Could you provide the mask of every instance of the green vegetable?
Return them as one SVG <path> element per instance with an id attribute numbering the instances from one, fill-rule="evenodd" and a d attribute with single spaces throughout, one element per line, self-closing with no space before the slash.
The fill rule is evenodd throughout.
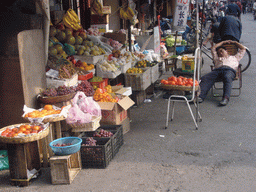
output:
<path id="1" fill-rule="evenodd" d="M 181 45 L 186 45 L 188 43 L 184 40 L 182 40 L 181 43 Z"/>
<path id="2" fill-rule="evenodd" d="M 174 45 L 175 41 L 175 39 L 173 38 L 167 38 L 166 40 L 166 44 L 168 47 L 172 47 Z"/>

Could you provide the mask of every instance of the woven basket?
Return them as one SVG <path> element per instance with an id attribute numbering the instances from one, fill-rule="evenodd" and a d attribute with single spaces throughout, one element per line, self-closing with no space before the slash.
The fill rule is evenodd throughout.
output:
<path id="1" fill-rule="evenodd" d="M 66 95 L 51 97 L 42 96 L 41 94 L 37 96 L 39 97 L 37 98 L 40 103 L 48 104 L 52 104 L 64 102 L 69 101 L 76 95 L 76 92 L 72 93 Z"/>
<path id="2" fill-rule="evenodd" d="M 45 137 L 49 134 L 49 126 L 48 124 L 44 124 L 45 128 L 39 133 L 35 134 L 31 134 L 19 137 L 8 137 L 0 136 L 0 143 L 3 142 L 1 143 L 17 144 L 33 142 L 34 141 L 39 140 Z M 0 132 L 1 132 L 7 129 L 7 128 L 11 128 L 18 127 L 21 125 L 26 124 L 30 124 L 28 123 L 23 123 L 21 124 L 16 124 L 5 127 L 1 129 L 0 128 Z"/>
<path id="3" fill-rule="evenodd" d="M 97 116 L 93 116 L 92 119 L 93 120 L 89 123 L 82 124 L 78 123 L 70 124 L 68 125 L 72 128 L 71 131 L 74 132 L 80 132 L 91 131 L 95 131 L 99 126 L 100 128 L 100 121 L 102 117 L 101 116 L 95 117 Z"/>
<path id="4" fill-rule="evenodd" d="M 162 83 L 161 87 L 162 89 L 171 90 L 187 91 L 193 91 L 193 87 L 191 86 L 186 86 L 172 85 L 163 85 Z M 199 87 L 200 86 L 195 86 L 195 90 L 198 91 Z"/>
<path id="5" fill-rule="evenodd" d="M 43 120 L 42 122 L 42 118 L 30 118 L 30 119 L 26 117 L 23 117 L 25 120 L 31 123 L 35 123 L 35 124 L 39 123 L 43 122 L 41 123 L 56 122 L 61 121 L 67 119 L 63 116 L 48 117 L 46 116 Z"/>
<path id="6" fill-rule="evenodd" d="M 45 118 L 43 121 L 43 123 L 54 122 L 56 122 L 61 121 L 67 119 L 63 116 L 59 116 L 57 117 L 53 117 Z"/>

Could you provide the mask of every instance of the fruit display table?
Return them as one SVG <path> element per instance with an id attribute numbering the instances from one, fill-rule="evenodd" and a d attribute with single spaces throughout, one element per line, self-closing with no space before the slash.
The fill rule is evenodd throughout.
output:
<path id="1" fill-rule="evenodd" d="M 31 135 L 30 137 L 29 135 L 22 137 L 0 137 L 0 142 L 5 143 L 6 143 L 7 146 L 9 163 L 10 177 L 11 184 L 17 186 L 28 186 L 31 179 L 40 172 L 41 166 L 39 150 L 38 145 L 38 141 L 39 141 L 46 137 L 49 133 L 49 127 L 46 127 L 44 130 L 39 133 Z M 4 130 L 8 128 L 9 127 L 5 127 L 0 130 Z M 17 125 L 13 125 L 14 127 Z"/>

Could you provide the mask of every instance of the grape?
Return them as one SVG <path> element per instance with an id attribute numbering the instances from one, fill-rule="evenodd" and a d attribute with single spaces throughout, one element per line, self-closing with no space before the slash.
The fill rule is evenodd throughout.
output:
<path id="1" fill-rule="evenodd" d="M 91 137 L 87 137 L 89 138 L 86 138 L 85 144 L 81 144 L 84 146 L 96 146 L 96 143 L 97 141 Z"/>
<path id="2" fill-rule="evenodd" d="M 73 144 L 69 143 L 62 143 L 64 144 L 56 143 L 58 144 L 54 144 L 53 146 L 58 147 L 69 146 Z"/>
<path id="3" fill-rule="evenodd" d="M 103 130 L 105 129 L 99 129 L 101 130 L 96 132 L 92 135 L 95 137 L 109 137 L 113 136 L 113 133 L 109 131 Z"/>
<path id="4" fill-rule="evenodd" d="M 58 94 L 55 88 L 47 88 L 49 89 L 45 89 L 42 93 L 43 96 L 54 97 L 52 96 L 57 96 Z"/>
<path id="5" fill-rule="evenodd" d="M 57 87 L 59 88 L 51 88 L 45 89 L 42 93 L 43 97 L 44 96 L 52 97 L 65 95 L 76 92 L 76 88 L 72 86 L 70 87 L 68 87 L 64 85 L 62 86 Z"/>
<path id="6" fill-rule="evenodd" d="M 94 90 L 91 84 L 86 80 L 82 81 L 80 81 L 82 82 L 78 84 L 76 88 L 76 91 L 80 91 L 85 93 L 86 96 L 93 96 L 94 94 Z"/>
<path id="7" fill-rule="evenodd" d="M 57 92 L 59 96 L 64 95 L 66 95 L 74 92 L 77 90 L 75 88 L 71 86 L 72 87 L 68 87 L 64 85 L 63 86 L 59 86 L 57 89 Z"/>

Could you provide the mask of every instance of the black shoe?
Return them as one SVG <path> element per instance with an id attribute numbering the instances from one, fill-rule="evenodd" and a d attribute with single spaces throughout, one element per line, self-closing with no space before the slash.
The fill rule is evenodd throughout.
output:
<path id="1" fill-rule="evenodd" d="M 229 100 L 228 98 L 224 98 L 219 104 L 221 106 L 226 106 L 228 104 Z"/>
<path id="2" fill-rule="evenodd" d="M 199 97 L 198 98 L 198 103 L 202 103 L 203 101 L 203 99 Z"/>

